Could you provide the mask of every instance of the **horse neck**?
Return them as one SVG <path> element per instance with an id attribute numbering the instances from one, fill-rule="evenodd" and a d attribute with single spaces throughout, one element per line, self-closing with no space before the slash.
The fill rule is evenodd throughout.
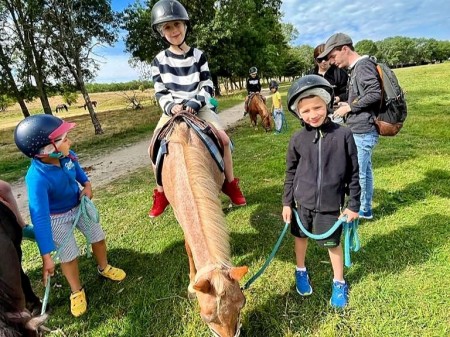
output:
<path id="1" fill-rule="evenodd" d="M 168 158 L 173 167 L 170 180 L 175 182 L 171 192 L 166 194 L 175 211 L 178 220 L 183 229 L 185 238 L 191 249 L 196 269 L 209 264 L 222 265 L 229 265 L 230 256 L 229 237 L 220 199 L 218 195 L 223 181 L 223 176 L 217 167 L 208 151 L 192 130 L 188 130 L 184 123 L 176 127 L 170 138 L 169 147 L 169 155 L 166 160 L 165 166 Z M 163 174 L 165 190 L 167 189 Z"/>

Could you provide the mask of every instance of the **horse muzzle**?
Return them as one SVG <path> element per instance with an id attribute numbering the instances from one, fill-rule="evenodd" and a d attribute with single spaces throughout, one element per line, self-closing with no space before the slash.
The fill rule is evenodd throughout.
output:
<path id="1" fill-rule="evenodd" d="M 240 316 L 239 318 L 236 327 L 236 331 L 233 337 L 239 337 L 241 332 L 241 329 L 242 325 L 240 321 Z M 212 334 L 212 337 L 223 337 L 213 329 L 214 328 L 209 327 Z"/>

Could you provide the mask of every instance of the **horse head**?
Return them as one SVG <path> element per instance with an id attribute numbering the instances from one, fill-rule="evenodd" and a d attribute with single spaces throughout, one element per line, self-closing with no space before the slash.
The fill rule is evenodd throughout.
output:
<path id="1" fill-rule="evenodd" d="M 238 337 L 240 334 L 240 313 L 245 304 L 245 298 L 239 284 L 239 280 L 248 272 L 248 267 L 244 266 L 240 267 L 213 266 L 200 269 L 197 273 L 193 287 L 196 293 L 200 307 L 202 320 L 206 323 L 215 337 Z"/>

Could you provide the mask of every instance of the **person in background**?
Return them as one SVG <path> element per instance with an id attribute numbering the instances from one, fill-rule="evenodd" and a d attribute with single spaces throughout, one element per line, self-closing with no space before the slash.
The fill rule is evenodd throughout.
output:
<path id="1" fill-rule="evenodd" d="M 152 27 L 156 35 L 160 37 L 169 44 L 169 48 L 158 53 L 152 62 L 151 69 L 156 98 L 163 112 L 161 117 L 155 128 L 154 136 L 158 136 L 158 131 L 175 115 L 185 110 L 210 123 L 218 130 L 224 149 L 224 167 L 225 179 L 221 190 L 228 196 L 233 204 L 240 206 L 246 205 L 246 200 L 239 187 L 239 179 L 234 176 L 230 140 L 219 120 L 218 116 L 208 107 L 213 91 L 213 86 L 207 60 L 203 52 L 196 48 L 191 48 L 185 41 L 190 28 L 189 16 L 183 5 L 175 0 L 160 0 L 153 6 L 151 14 Z M 163 186 L 157 185 L 153 195 L 153 203 L 148 215 L 152 218 L 161 215 L 169 204 L 164 192 Z M 151 150 L 149 146 L 149 156 Z"/>
<path id="2" fill-rule="evenodd" d="M 325 49 L 325 44 L 323 43 L 317 46 L 314 50 L 314 67 L 309 74 L 313 74 L 321 76 L 329 82 L 333 88 L 334 92 L 334 100 L 333 104 L 337 104 L 340 102 L 347 102 L 348 96 L 347 90 L 348 76 L 346 71 L 337 67 L 329 62 L 327 58 L 319 58 L 319 56 Z"/>
<path id="3" fill-rule="evenodd" d="M 285 123 L 285 118 L 282 105 L 281 96 L 281 95 L 278 90 L 279 85 L 278 84 L 275 80 L 271 80 L 269 84 L 269 88 L 272 93 L 272 105 L 271 109 L 274 120 L 275 126 L 275 134 L 280 134 L 283 126 L 283 123 Z"/>
<path id="4" fill-rule="evenodd" d="M 248 108 L 249 100 L 250 96 L 255 93 L 260 93 L 262 88 L 259 76 L 258 75 L 258 69 L 254 66 L 249 69 L 249 76 L 247 79 L 246 84 L 247 96 L 245 97 L 244 112 L 244 118 L 248 112 Z M 266 99 L 263 96 L 264 100 Z"/>
<path id="5" fill-rule="evenodd" d="M 295 237 L 296 270 L 295 275 L 297 292 L 302 296 L 309 296 L 313 292 L 305 262 L 308 241 L 308 237 L 299 229 L 296 216 L 292 219 L 292 208 L 296 208 L 298 216 L 305 229 L 314 234 L 323 234 L 328 232 L 340 217 L 346 216 L 348 223 L 358 218 L 360 203 L 360 189 L 358 171 L 357 149 L 350 129 L 331 122 L 329 117 L 333 96 L 333 89 L 328 81 L 317 75 L 306 75 L 293 83 L 288 92 L 287 102 L 289 110 L 300 120 L 305 127 L 291 136 L 286 157 L 286 173 L 284 187 L 282 216 L 285 223 L 291 223 L 291 232 Z M 328 250 L 333 272 L 332 293 L 329 304 L 336 308 L 346 307 L 348 300 L 348 284 L 344 281 L 343 268 L 343 251 L 340 241 L 342 225 L 335 232 L 316 242 Z M 349 195 L 348 206 L 344 206 L 346 189 Z"/>
<path id="6" fill-rule="evenodd" d="M 348 69 L 350 72 L 350 78 L 347 102 L 341 102 L 339 108 L 334 111 L 334 116 L 338 118 L 345 118 L 346 124 L 352 131 L 358 151 L 359 172 L 361 188 L 361 207 L 359 213 L 359 217 L 365 219 L 373 219 L 373 213 L 372 208 L 374 188 L 374 180 L 372 164 L 372 157 L 373 151 L 380 138 L 375 126 L 375 117 L 379 110 L 381 104 L 382 94 L 381 81 L 376 66 L 371 60 L 368 55 L 361 56 L 355 51 L 352 39 L 347 35 L 343 33 L 336 33 L 327 40 L 324 51 L 317 57 L 320 59 L 326 58 L 331 64 L 343 69 Z"/>

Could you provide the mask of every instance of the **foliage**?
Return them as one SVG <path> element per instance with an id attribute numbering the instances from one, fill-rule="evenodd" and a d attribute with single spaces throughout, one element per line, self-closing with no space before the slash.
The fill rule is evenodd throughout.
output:
<path id="1" fill-rule="evenodd" d="M 107 83 L 90 83 L 85 85 L 88 91 L 93 93 L 98 92 L 112 92 L 119 91 L 134 90 L 149 89 L 153 88 L 153 83 L 149 81 L 131 81 L 127 82 Z"/>
<path id="2" fill-rule="evenodd" d="M 1 94 L 3 95 L 0 95 L 0 112 L 4 112 L 10 106 L 14 104 L 14 99 L 5 94 Z"/>
<path id="3" fill-rule="evenodd" d="M 204 1 L 194 0 L 196 1 L 183 2 L 190 16 L 190 24 L 192 28 L 187 38 L 187 42 L 203 50 L 208 57 L 209 66 L 214 78 L 218 76 L 227 78 L 238 77 L 247 77 L 249 66 L 257 66 L 261 73 L 268 77 L 279 73 L 281 66 L 279 58 L 286 46 L 282 29 L 279 9 L 282 1 L 276 0 L 224 0 L 218 1 L 212 0 Z M 153 5 L 156 1 L 149 1 L 146 7 L 135 3 L 124 11 L 122 27 L 127 30 L 126 45 L 127 49 L 133 56 L 143 61 L 151 61 L 156 53 L 167 47 L 159 36 L 153 33 L 150 24 L 150 12 Z"/>

